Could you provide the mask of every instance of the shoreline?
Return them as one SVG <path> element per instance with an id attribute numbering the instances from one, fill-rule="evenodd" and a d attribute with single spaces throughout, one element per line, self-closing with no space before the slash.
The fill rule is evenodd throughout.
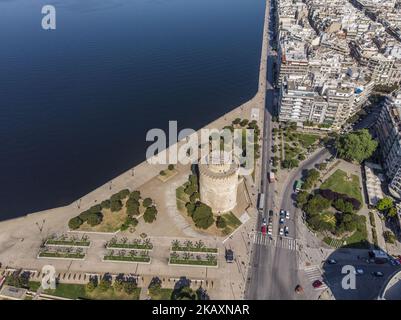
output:
<path id="1" fill-rule="evenodd" d="M 127 184 L 133 180 L 143 181 L 141 183 L 135 184 L 137 188 L 151 179 L 159 175 L 160 170 L 166 169 L 167 165 L 149 164 L 149 159 L 143 161 L 112 179 L 94 189 L 88 193 L 66 205 L 28 213 L 18 217 L 2 220 L 0 220 L 0 224 L 11 221 L 24 220 L 34 215 L 37 217 L 46 215 L 54 211 L 62 210 L 68 208 L 75 207 L 79 209 L 83 211 L 102 201 L 102 199 L 96 199 L 96 194 L 102 191 L 109 190 L 111 195 L 127 187 Z M 230 118 L 234 119 L 241 116 L 244 111 L 251 107 L 250 105 L 253 104 L 257 105 L 256 100 L 260 95 L 260 91 L 261 85 L 259 81 L 257 93 L 249 100 L 242 104 L 234 108 L 213 121 L 198 129 L 194 134 L 199 134 L 200 131 L 204 129 L 219 128 L 219 124 L 226 124 L 226 119 Z M 180 147 L 186 139 L 182 139 L 176 143 L 166 148 L 157 155 L 168 153 L 171 148 Z M 158 169 L 153 171 L 149 174 L 145 174 L 141 172 L 150 169 Z M 262 116 L 260 112 L 259 117 L 259 124 Z M 79 200 L 81 203 L 78 208 L 78 204 Z M 104 199 L 109 198 L 105 195 Z M 121 187 L 115 187 L 121 184 Z M 263 45 L 261 50 L 263 53 Z M 132 171 L 135 174 L 132 176 Z M 141 178 L 146 177 L 146 180 Z M 259 80 L 261 75 L 259 73 Z"/>

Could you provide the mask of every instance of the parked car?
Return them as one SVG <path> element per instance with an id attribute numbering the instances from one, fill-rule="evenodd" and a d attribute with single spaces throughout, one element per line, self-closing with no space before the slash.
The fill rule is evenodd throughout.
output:
<path id="1" fill-rule="evenodd" d="M 279 222 L 280 224 L 284 224 L 284 218 L 282 217 L 280 217 Z"/>
<path id="2" fill-rule="evenodd" d="M 272 236 L 272 226 L 269 226 L 268 231 L 268 235 L 271 236 Z"/>
<path id="3" fill-rule="evenodd" d="M 312 284 L 313 288 L 319 288 L 323 285 L 322 281 L 318 280 L 315 280 Z"/>
<path id="4" fill-rule="evenodd" d="M 285 213 L 286 219 L 290 219 L 290 215 L 288 211 L 285 211 Z"/>
<path id="5" fill-rule="evenodd" d="M 354 273 L 354 274 L 359 275 L 363 275 L 364 274 L 364 270 L 360 268 L 357 268 Z"/>
<path id="6" fill-rule="evenodd" d="M 262 221 L 262 225 L 266 225 L 267 223 L 266 218 L 263 218 Z"/>
<path id="7" fill-rule="evenodd" d="M 234 252 L 230 249 L 226 249 L 225 254 L 225 258 L 227 263 L 232 263 L 234 260 Z"/>
<path id="8" fill-rule="evenodd" d="M 284 217 L 285 215 L 285 210 L 281 209 L 280 210 L 280 217 Z"/>
<path id="9" fill-rule="evenodd" d="M 337 264 L 337 261 L 334 259 L 330 259 L 326 261 L 328 262 L 327 263 L 331 265 Z"/>
<path id="10" fill-rule="evenodd" d="M 284 228 L 284 232 L 285 236 L 288 236 L 289 232 L 289 230 L 288 226 L 285 226 Z"/>
<path id="11" fill-rule="evenodd" d="M 385 275 L 383 273 L 379 271 L 376 271 L 372 273 L 373 276 L 378 277 L 382 277 Z"/>
<path id="12" fill-rule="evenodd" d="M 269 217 L 272 217 L 274 215 L 273 210 L 269 210 Z"/>
<path id="13" fill-rule="evenodd" d="M 262 225 L 261 230 L 261 231 L 264 237 L 265 235 L 266 237 L 267 229 L 266 225 Z"/>
<path id="14" fill-rule="evenodd" d="M 284 232 L 283 228 L 280 228 L 279 230 L 279 234 L 281 237 L 284 233 Z"/>

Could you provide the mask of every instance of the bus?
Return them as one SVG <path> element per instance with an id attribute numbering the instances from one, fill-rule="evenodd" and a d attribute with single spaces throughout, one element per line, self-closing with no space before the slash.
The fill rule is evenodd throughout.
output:
<path id="1" fill-rule="evenodd" d="M 297 194 L 299 191 L 301 191 L 301 190 L 303 183 L 301 180 L 297 180 L 295 183 L 294 189 Z"/>
<path id="2" fill-rule="evenodd" d="M 262 193 L 260 193 L 259 196 L 258 209 L 262 211 L 263 211 L 264 207 L 265 199 L 265 195 Z"/>

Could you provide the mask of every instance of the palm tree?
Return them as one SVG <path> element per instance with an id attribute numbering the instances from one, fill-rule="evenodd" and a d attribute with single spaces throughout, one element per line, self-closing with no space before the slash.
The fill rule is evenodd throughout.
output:
<path id="1" fill-rule="evenodd" d="M 170 255 L 170 258 L 173 259 L 178 259 L 179 258 L 179 254 L 177 252 L 173 251 Z"/>
<path id="2" fill-rule="evenodd" d="M 200 240 L 195 243 L 195 248 L 197 249 L 201 249 L 205 247 L 205 245 L 202 240 Z"/>
<path id="3" fill-rule="evenodd" d="M 148 238 L 146 239 L 145 239 L 144 243 L 145 247 L 150 248 L 154 247 L 153 246 L 150 239 Z"/>
<path id="4" fill-rule="evenodd" d="M 173 240 L 172 243 L 172 249 L 174 250 L 178 250 L 181 244 L 180 243 L 178 240 Z"/>
<path id="5" fill-rule="evenodd" d="M 189 250 L 193 247 L 193 243 L 189 240 L 185 241 L 185 246 L 187 250 Z"/>

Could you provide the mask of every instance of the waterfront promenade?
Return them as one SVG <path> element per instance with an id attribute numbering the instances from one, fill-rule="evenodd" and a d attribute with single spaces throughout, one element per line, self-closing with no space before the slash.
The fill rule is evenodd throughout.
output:
<path id="1" fill-rule="evenodd" d="M 66 206 L 29 214 L 23 217 L 0 222 L 0 261 L 3 267 L 8 266 L 12 268 L 39 269 L 49 261 L 35 259 L 42 241 L 52 234 L 59 234 L 68 232 L 68 222 L 71 218 L 125 188 L 132 190 L 138 189 L 149 181 L 158 176 L 160 171 L 167 168 L 167 165 L 151 164 L 145 161 L 130 169 L 89 193 L 83 196 Z M 252 115 L 258 114 L 258 124 L 263 133 L 266 92 L 267 44 L 268 22 L 269 17 L 267 9 L 265 16 L 258 89 L 253 98 L 205 126 L 204 129 L 220 129 L 229 124 L 236 118 L 246 118 L 253 121 Z M 221 268 L 207 272 L 206 268 L 168 268 L 166 272 L 161 270 L 161 264 L 146 266 L 136 266 L 135 272 L 145 275 L 152 275 L 163 274 L 170 277 L 178 277 L 184 275 L 188 275 L 194 278 L 220 278 L 221 290 L 216 289 L 216 298 L 241 298 L 237 292 L 243 291 L 243 287 L 229 290 L 223 287 L 227 277 L 229 277 L 228 282 L 232 281 L 230 273 Z M 60 261 L 52 260 L 52 264 L 56 265 L 61 270 L 82 272 L 114 272 L 110 269 L 122 272 L 133 272 L 132 265 L 112 264 L 102 263 L 95 259 L 87 261 Z M 261 158 L 256 162 L 255 181 L 250 176 L 245 179 L 250 192 L 253 204 L 255 204 L 261 177 Z M 243 251 L 247 252 L 247 244 L 244 238 L 255 224 L 256 211 L 242 231 L 238 233 L 228 241 L 234 243 L 240 243 L 244 246 Z M 100 250 L 103 242 L 99 239 L 104 235 L 92 235 Z M 245 281 L 246 270 L 241 270 L 238 274 L 238 282 Z M 245 252 L 242 257 L 243 265 L 247 265 Z M 179 141 L 177 146 L 179 147 L 186 141 Z"/>

